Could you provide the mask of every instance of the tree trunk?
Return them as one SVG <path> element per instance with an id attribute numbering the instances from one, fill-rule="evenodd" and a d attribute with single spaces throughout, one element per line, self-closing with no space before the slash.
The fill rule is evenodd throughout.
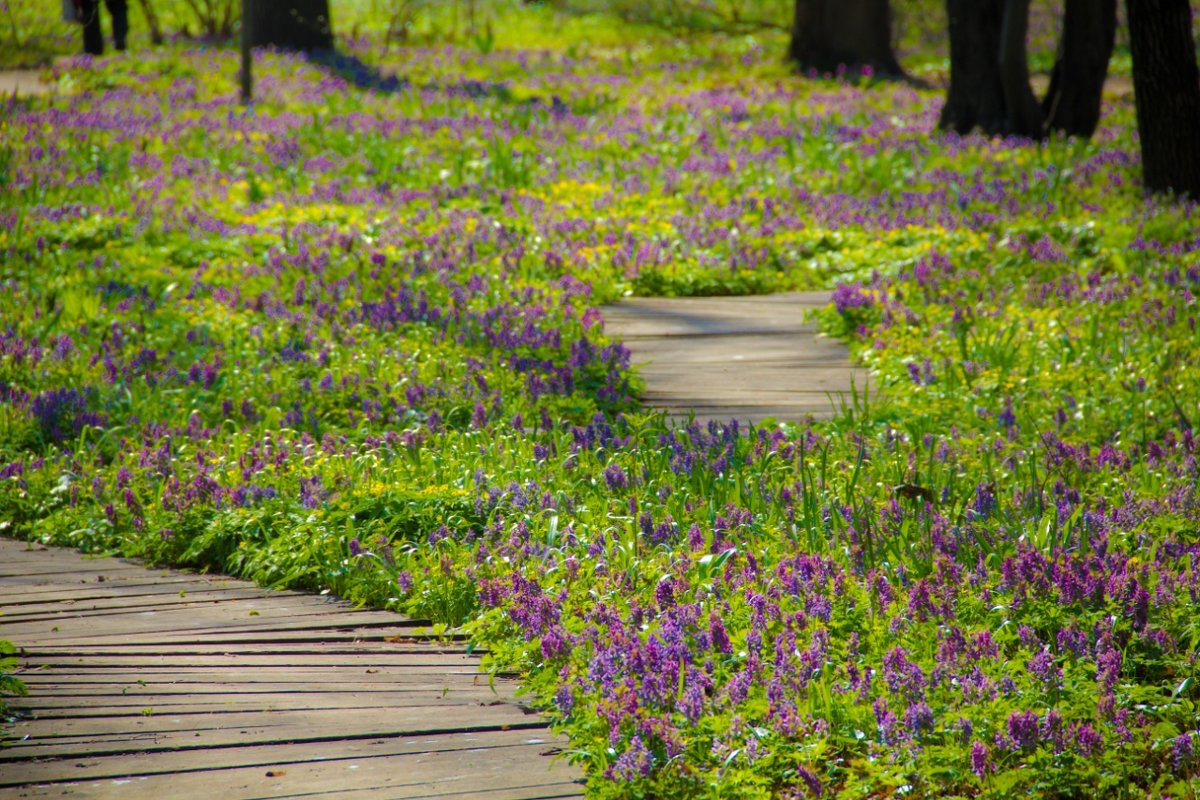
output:
<path id="1" fill-rule="evenodd" d="M 272 46 L 287 50 L 306 51 L 332 48 L 332 31 L 328 0 L 245 0 L 253 47 Z"/>
<path id="2" fill-rule="evenodd" d="M 1116 29 L 1116 0 L 1066 0 L 1060 44 L 1047 93 L 1042 103 L 1047 129 L 1065 134 L 1088 138 L 1093 134 L 1099 122 L 1103 87 L 1114 42 Z"/>
<path id="3" fill-rule="evenodd" d="M 1133 62 L 1134 89 L 1145 186 L 1151 192 L 1171 191 L 1200 201 L 1200 70 L 1197 66 L 1192 27 L 1192 14 L 1188 0 L 1127 0 L 1128 25 Z"/>
<path id="4" fill-rule="evenodd" d="M 1005 5 L 1005 0 L 946 0 L 950 41 L 950 79 L 946 102 L 940 116 L 939 127 L 965 135 L 977 127 L 989 134 L 1004 133 L 1007 122 L 1007 107 L 999 60 Z"/>
<path id="5" fill-rule="evenodd" d="M 893 52 L 891 42 L 891 22 L 888 0 L 796 0 L 791 39 L 788 56 L 800 69 L 832 73 L 843 69 L 859 74 L 867 67 L 878 75 L 903 76 L 903 71 Z"/>
<path id="6" fill-rule="evenodd" d="M 160 46 L 164 43 L 164 39 L 158 18 L 150 0 L 140 0 L 140 4 L 149 32 L 152 45 L 156 46 Z"/>
<path id="7" fill-rule="evenodd" d="M 1030 138 L 1041 138 L 1043 134 L 1043 118 L 1041 108 L 1030 86 L 1026 47 L 1030 0 L 1006 0 L 1001 28 L 999 63 L 1005 106 L 1005 133 Z"/>

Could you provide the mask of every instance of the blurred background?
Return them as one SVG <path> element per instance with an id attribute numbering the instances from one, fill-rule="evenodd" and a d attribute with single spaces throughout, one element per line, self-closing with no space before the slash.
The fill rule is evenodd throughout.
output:
<path id="1" fill-rule="evenodd" d="M 488 52 L 495 49 L 571 49 L 582 55 L 619 53 L 636 62 L 640 51 L 671 46 L 679 48 L 700 47 L 782 61 L 785 55 L 795 0 L 420 0 L 329 0 L 333 31 L 338 48 L 364 58 L 384 59 L 395 48 L 452 45 Z M 133 52 L 156 46 L 235 46 L 240 29 L 241 0 L 129 0 L 130 48 Z M 61 0 L 0 0 L 0 67 L 36 67 L 80 50 L 78 26 L 62 20 Z M 892 27 L 895 50 L 908 73 L 937 80 L 948 70 L 945 0 L 892 0 Z M 1062 1 L 1032 0 L 1029 33 L 1030 68 L 1034 74 L 1050 72 L 1061 23 Z M 1122 3 L 1111 74 L 1129 74 L 1128 40 Z"/>

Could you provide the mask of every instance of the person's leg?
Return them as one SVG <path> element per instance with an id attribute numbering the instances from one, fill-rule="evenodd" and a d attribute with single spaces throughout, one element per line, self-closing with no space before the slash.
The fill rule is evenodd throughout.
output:
<path id="1" fill-rule="evenodd" d="M 98 0 L 81 0 L 79 8 L 82 19 L 84 52 L 93 55 L 101 55 L 103 51 L 103 34 L 99 15 L 100 13 Z"/>
<path id="2" fill-rule="evenodd" d="M 127 0 L 105 0 L 112 22 L 112 30 L 115 46 L 118 51 L 124 51 L 126 47 L 126 42 L 128 30 L 128 21 Z"/>

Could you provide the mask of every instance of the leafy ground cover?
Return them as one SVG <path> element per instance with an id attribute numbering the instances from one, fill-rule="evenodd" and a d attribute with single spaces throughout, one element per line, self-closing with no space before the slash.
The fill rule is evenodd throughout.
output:
<path id="1" fill-rule="evenodd" d="M 24 695 L 28 692 L 25 684 L 15 675 L 18 666 L 15 656 L 17 651 L 10 641 L 0 640 L 0 722 L 7 722 L 7 707 L 5 701 L 7 697 Z M 0 730 L 1 738 L 4 730 Z"/>
<path id="2" fill-rule="evenodd" d="M 11 536 L 229 571 L 272 585 L 319 588 L 470 631 L 494 669 L 520 672 L 530 694 L 568 735 L 595 796 L 1140 796 L 1196 795 L 1200 540 L 1194 424 L 1200 411 L 1197 209 L 1141 198 L 1130 104 L 1112 103 L 1092 143 L 965 139 L 933 133 L 939 96 L 901 86 L 792 78 L 751 40 L 716 53 L 681 47 L 629 53 L 436 47 L 393 51 L 381 73 L 348 58 L 331 66 L 262 53 L 256 106 L 237 106 L 232 53 L 210 49 L 68 64 L 58 97 L 6 101 L 0 128 L 0 527 Z M 800 425 L 672 425 L 638 406 L 627 350 L 604 333 L 602 303 L 628 293 L 727 294 L 817 287 L 836 290 L 821 322 L 873 370 L 873 389 L 830 420 Z"/>

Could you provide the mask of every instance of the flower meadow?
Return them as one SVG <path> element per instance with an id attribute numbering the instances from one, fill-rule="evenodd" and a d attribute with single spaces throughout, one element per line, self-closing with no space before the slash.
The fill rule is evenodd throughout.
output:
<path id="1" fill-rule="evenodd" d="M 662 48 L 638 56 L 583 49 L 409 48 L 366 68 L 366 44 L 335 60 L 259 53 L 256 104 L 238 105 L 232 52 L 165 50 L 126 59 L 69 61 L 54 97 L 4 100 L 0 142 L 0 519 L 5 535 L 245 575 L 267 585 L 320 589 L 429 620 L 436 634 L 469 636 L 491 670 L 519 675 L 528 695 L 567 736 L 594 797 L 1196 797 L 1200 764 L 1196 675 L 1200 630 L 1200 505 L 1195 424 L 1200 421 L 1200 227 L 1195 206 L 1142 197 L 1131 100 L 1111 97 L 1094 141 L 1025 142 L 946 136 L 934 131 L 940 95 L 904 85 L 793 77 L 751 42 L 715 51 Z M 605 332 L 603 304 L 628 294 L 733 294 L 817 288 L 833 291 L 820 323 L 872 371 L 871 389 L 851 396 L 832 419 L 758 425 L 673 423 L 636 402 L 640 385 L 625 346 Z"/>

